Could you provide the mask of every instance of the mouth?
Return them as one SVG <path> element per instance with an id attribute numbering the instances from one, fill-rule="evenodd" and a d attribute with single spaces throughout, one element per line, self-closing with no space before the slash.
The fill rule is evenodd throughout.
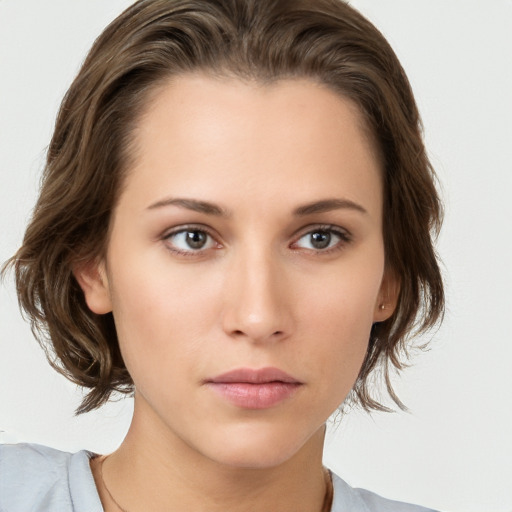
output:
<path id="1" fill-rule="evenodd" d="M 259 369 L 239 368 L 206 380 L 205 385 L 211 389 L 223 399 L 237 407 L 245 409 L 265 409 L 273 407 L 292 397 L 303 384 L 303 383 L 281 370 L 273 367 Z"/>

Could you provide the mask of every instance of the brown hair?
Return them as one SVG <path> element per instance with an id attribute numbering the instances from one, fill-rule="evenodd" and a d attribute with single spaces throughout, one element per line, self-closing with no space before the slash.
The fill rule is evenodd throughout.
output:
<path id="1" fill-rule="evenodd" d="M 154 89 L 170 76 L 197 71 L 269 82 L 283 78 L 308 77 L 324 84 L 353 101 L 360 109 L 382 159 L 384 182 L 384 236 L 387 264 L 400 280 L 400 296 L 392 318 L 373 326 L 365 360 L 351 395 L 367 409 L 385 409 L 370 393 L 368 378 L 377 367 L 383 369 L 388 391 L 397 405 L 403 406 L 390 387 L 389 368 L 400 369 L 410 335 L 434 326 L 442 315 L 444 304 L 443 285 L 433 245 L 441 223 L 441 208 L 435 185 L 435 177 L 422 143 L 420 119 L 410 87 L 399 61 L 383 36 L 370 22 L 341 0 L 140 0 L 111 23 L 95 43 L 63 101 L 47 156 L 40 194 L 21 248 L 8 263 L 14 267 L 19 300 L 37 338 L 46 350 L 51 364 L 72 381 L 90 390 L 77 412 L 86 412 L 103 404 L 113 391 L 131 392 L 134 385 L 122 361 L 112 314 L 98 316 L 89 310 L 71 270 L 78 264 L 103 257 L 111 218 L 130 159 L 131 135 L 136 122 Z"/>

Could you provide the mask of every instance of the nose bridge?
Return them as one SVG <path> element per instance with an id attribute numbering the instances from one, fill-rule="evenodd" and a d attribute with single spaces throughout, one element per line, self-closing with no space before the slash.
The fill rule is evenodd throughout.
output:
<path id="1" fill-rule="evenodd" d="M 245 244 L 239 248 L 231 261 L 225 291 L 224 330 L 232 336 L 242 336 L 254 341 L 263 341 L 273 339 L 280 339 L 288 335 L 291 327 L 289 306 L 286 300 L 286 288 L 284 284 L 285 277 L 279 261 L 269 244 Z"/>

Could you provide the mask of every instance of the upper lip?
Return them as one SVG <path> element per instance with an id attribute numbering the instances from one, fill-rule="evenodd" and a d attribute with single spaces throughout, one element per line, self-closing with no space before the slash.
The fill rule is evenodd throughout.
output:
<path id="1" fill-rule="evenodd" d="M 299 384 L 302 383 L 300 381 L 283 371 L 277 368 L 271 367 L 257 369 L 241 368 L 232 370 L 207 380 L 207 382 L 214 383 L 245 383 L 260 384 L 272 382 L 279 382 Z"/>

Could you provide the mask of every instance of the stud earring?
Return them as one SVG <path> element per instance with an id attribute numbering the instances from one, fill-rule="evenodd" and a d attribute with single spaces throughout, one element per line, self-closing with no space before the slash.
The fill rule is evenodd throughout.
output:
<path id="1" fill-rule="evenodd" d="M 379 307 L 380 310 L 384 310 L 386 308 L 385 304 L 380 304 Z"/>

